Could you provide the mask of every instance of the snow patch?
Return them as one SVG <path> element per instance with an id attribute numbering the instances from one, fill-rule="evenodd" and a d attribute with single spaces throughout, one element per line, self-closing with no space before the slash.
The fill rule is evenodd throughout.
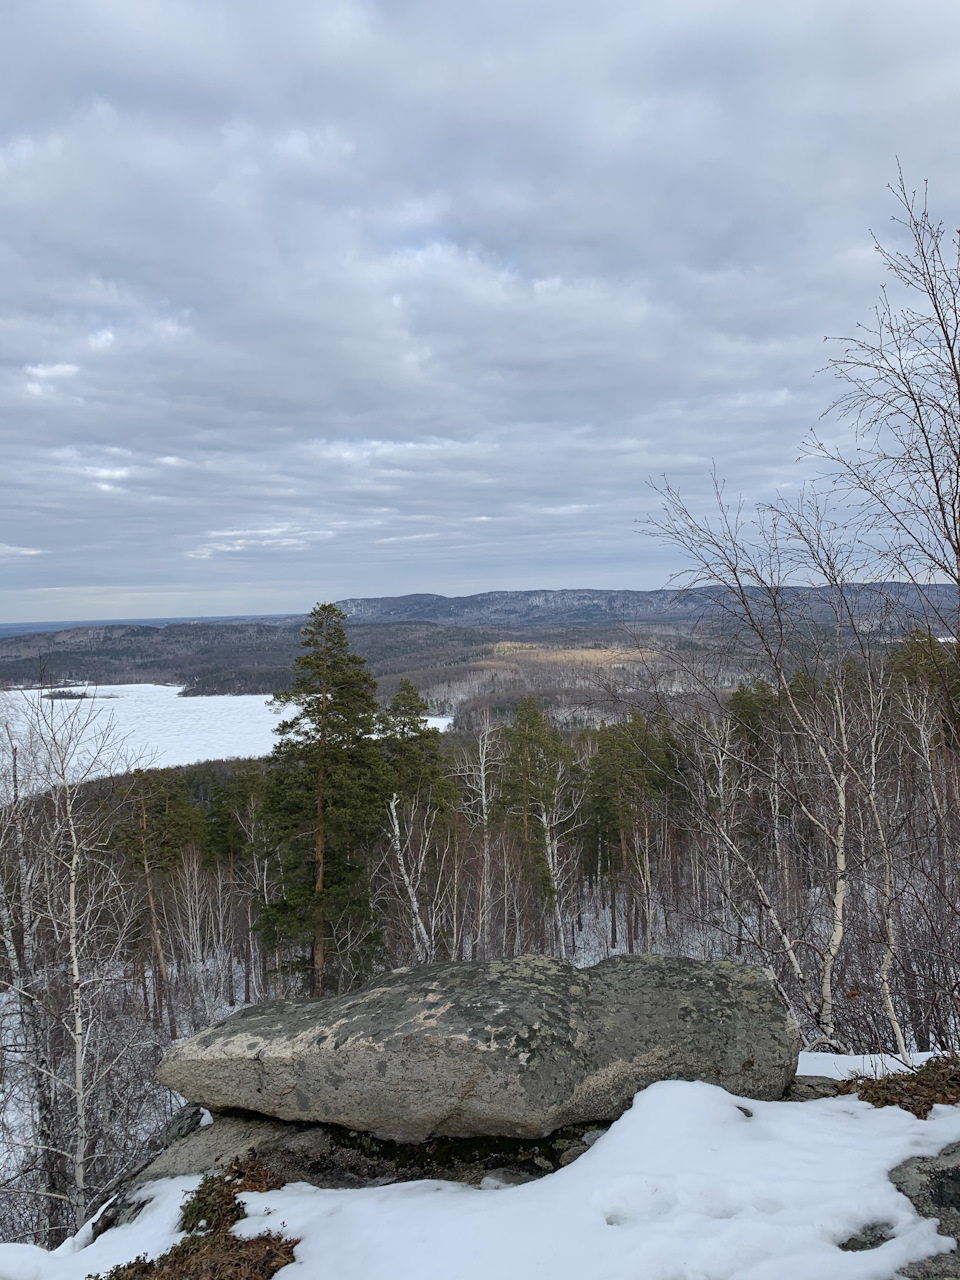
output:
<path id="1" fill-rule="evenodd" d="M 88 1226 L 51 1252 L 33 1246 L 21 1244 L 0 1244 L 0 1280 L 83 1280 L 88 1275 L 101 1273 L 143 1254 L 154 1260 L 184 1237 L 178 1228 L 181 1207 L 184 1201 L 198 1186 L 200 1179 L 196 1177 L 179 1177 L 159 1180 L 145 1185 L 137 1195 L 146 1202 L 135 1222 L 110 1229 L 92 1243 Z"/>
<path id="2" fill-rule="evenodd" d="M 885 1175 L 909 1155 L 931 1155 L 960 1137 L 960 1108 L 938 1106 L 925 1122 L 898 1108 L 878 1109 L 849 1096 L 804 1103 L 764 1102 L 736 1098 L 717 1087 L 700 1083 L 660 1082 L 638 1094 L 631 1109 L 571 1165 L 536 1182 L 489 1191 L 436 1180 L 344 1191 L 291 1183 L 279 1191 L 243 1194 L 248 1216 L 233 1229 L 244 1237 L 275 1231 L 300 1240 L 295 1257 L 303 1280 L 556 1280 L 885 1280 L 909 1262 L 950 1249 L 931 1220 L 921 1219 Z M 143 1190 L 149 1203 L 136 1223 L 106 1232 L 97 1241 L 48 1253 L 17 1245 L 0 1246 L 0 1280 L 80 1280 L 144 1251 L 153 1258 L 176 1241 L 179 1206 L 197 1179 L 157 1181 Z M 838 1246 L 866 1225 L 888 1223 L 894 1237 L 873 1251 L 844 1252 Z"/>
<path id="3" fill-rule="evenodd" d="M 834 1079 L 845 1079 L 858 1074 L 876 1077 L 907 1070 L 909 1065 L 919 1066 L 935 1055 L 927 1052 L 912 1054 L 912 1064 L 906 1064 L 897 1056 L 890 1054 L 845 1055 L 821 1052 L 800 1052 L 797 1075 L 817 1075 Z"/>

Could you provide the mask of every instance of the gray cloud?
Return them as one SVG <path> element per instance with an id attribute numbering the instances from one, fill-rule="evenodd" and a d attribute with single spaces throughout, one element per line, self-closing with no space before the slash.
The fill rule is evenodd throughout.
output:
<path id="1" fill-rule="evenodd" d="M 484 5 L 224 0 L 5 0 L 2 13 L 0 133 L 0 400 L 5 465 L 0 473 L 0 609 L 8 619 L 303 609 L 320 597 L 542 586 L 658 586 L 672 567 L 666 554 L 635 536 L 633 522 L 651 503 L 645 477 L 666 471 L 697 499 L 711 458 L 733 486 L 757 497 L 798 482 L 797 445 L 830 400 L 822 340 L 867 316 L 881 281 L 867 228 L 885 232 L 895 154 L 950 221 L 960 221 L 958 9 L 944 1 L 809 0 L 789 8 L 755 0 L 680 0 L 671 6 L 613 0 L 492 0 Z"/>

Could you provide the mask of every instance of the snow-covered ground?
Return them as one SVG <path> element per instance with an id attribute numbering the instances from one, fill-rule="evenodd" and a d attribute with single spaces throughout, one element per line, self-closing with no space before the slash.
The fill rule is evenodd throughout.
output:
<path id="1" fill-rule="evenodd" d="M 937 1107 L 925 1122 L 898 1108 L 878 1109 L 849 1096 L 802 1103 L 760 1102 L 734 1097 L 716 1086 L 664 1081 L 638 1094 L 632 1108 L 574 1164 L 527 1186 L 479 1188 L 429 1180 L 353 1191 L 322 1190 L 293 1183 L 278 1192 L 244 1195 L 248 1216 L 233 1229 L 242 1236 L 274 1231 L 299 1240 L 291 1280 L 465 1280 L 887 1280 L 903 1265 L 951 1247 L 889 1182 L 885 1173 L 907 1156 L 932 1154 L 960 1137 L 960 1107 Z M 80 1280 L 144 1253 L 155 1258 L 177 1240 L 178 1208 L 198 1179 L 180 1178 L 154 1182 L 143 1190 L 148 1205 L 134 1223 L 108 1231 L 91 1244 L 88 1229 L 53 1253 L 22 1245 L 0 1245 L 0 1280 Z M 894 1237 L 874 1250 L 846 1253 L 837 1245 L 870 1224 L 887 1223 Z"/>
<path id="2" fill-rule="evenodd" d="M 123 755 L 145 767 L 163 767 L 187 764 L 202 760 L 236 757 L 259 757 L 269 753 L 277 741 L 273 731 L 281 716 L 262 695 L 179 697 L 179 687 L 144 684 L 105 686 L 87 691 L 94 696 L 99 729 L 112 719 L 117 741 L 123 744 Z M 431 717 L 428 722 L 442 729 L 450 725 L 449 717 Z M 13 699 L 36 696 L 36 691 L 6 695 Z M 77 704 L 64 702 L 64 710 Z"/>
<path id="3" fill-rule="evenodd" d="M 856 1074 L 878 1076 L 904 1071 L 909 1065 L 918 1066 L 935 1055 L 931 1053 L 914 1053 L 910 1064 L 905 1064 L 899 1057 L 889 1054 L 845 1055 L 831 1053 L 801 1052 L 799 1056 L 798 1075 L 818 1075 L 834 1079 L 843 1079 Z"/>

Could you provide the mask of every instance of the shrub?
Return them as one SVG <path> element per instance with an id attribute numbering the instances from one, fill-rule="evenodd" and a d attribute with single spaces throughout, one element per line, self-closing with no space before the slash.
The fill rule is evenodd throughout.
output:
<path id="1" fill-rule="evenodd" d="M 930 1058 L 918 1068 L 875 1078 L 861 1074 L 839 1083 L 838 1093 L 845 1094 L 855 1093 L 862 1099 L 878 1107 L 895 1105 L 907 1110 L 922 1119 L 926 1119 L 935 1104 L 955 1105 L 960 1102 L 960 1055 L 952 1053 Z"/>
<path id="2" fill-rule="evenodd" d="M 245 1216 L 243 1208 L 236 1198 L 239 1192 L 275 1190 L 281 1185 L 258 1160 L 252 1159 L 243 1162 L 236 1160 L 221 1174 L 205 1176 L 197 1190 L 182 1208 L 181 1226 L 188 1236 L 152 1262 L 144 1255 L 115 1267 L 103 1277 L 88 1277 L 88 1280 L 269 1280 L 280 1268 L 293 1262 L 296 1240 L 286 1240 L 274 1232 L 245 1240 L 231 1234 L 231 1227 Z"/>

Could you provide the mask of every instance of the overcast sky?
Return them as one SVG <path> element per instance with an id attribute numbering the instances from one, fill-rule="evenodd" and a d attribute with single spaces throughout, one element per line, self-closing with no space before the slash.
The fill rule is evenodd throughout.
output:
<path id="1" fill-rule="evenodd" d="M 0 621 L 300 611 L 319 599 L 425 591 L 459 594 L 506 587 L 659 587 L 676 564 L 635 530 L 652 501 L 645 480 L 665 472 L 696 502 L 712 459 L 733 488 L 757 499 L 799 482 L 798 447 L 832 397 L 823 339 L 867 319 L 883 278 L 869 230 L 886 237 L 897 154 L 911 184 L 929 177 L 933 208 L 950 223 L 960 222 L 960 7 L 952 0 L 485 0 L 469 4 L 432 0 L 0 0 Z"/>

